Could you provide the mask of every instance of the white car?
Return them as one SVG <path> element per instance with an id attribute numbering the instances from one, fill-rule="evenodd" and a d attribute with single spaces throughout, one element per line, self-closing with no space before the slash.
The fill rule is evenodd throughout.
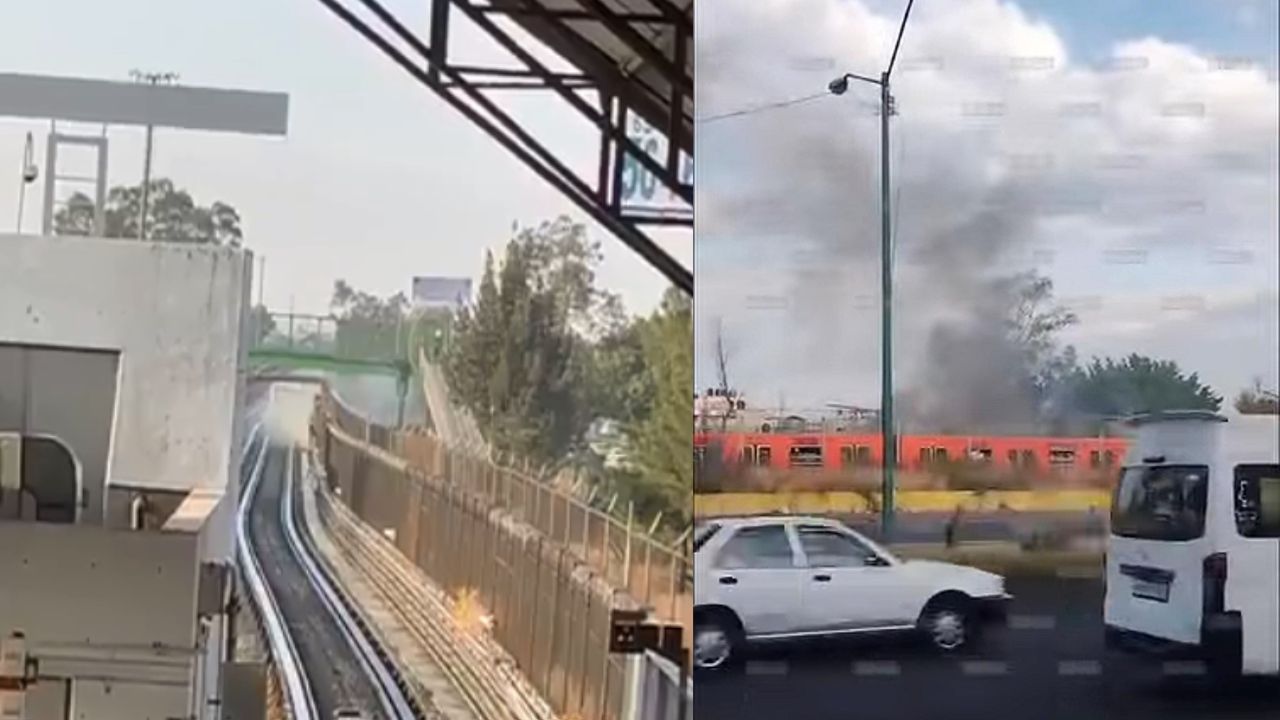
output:
<path id="1" fill-rule="evenodd" d="M 1001 617 L 1011 596 L 1005 592 L 1004 577 L 974 568 L 933 561 L 904 561 L 842 523 L 828 518 L 792 516 L 717 519 L 700 528 L 695 536 L 694 662 L 701 669 L 715 669 L 730 663 L 746 644 L 766 641 L 870 633 L 921 632 L 937 649 L 952 653 L 973 642 L 984 620 Z"/>

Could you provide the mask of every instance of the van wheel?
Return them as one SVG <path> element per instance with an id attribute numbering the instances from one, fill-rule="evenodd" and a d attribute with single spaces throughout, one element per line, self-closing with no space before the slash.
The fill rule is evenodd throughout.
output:
<path id="1" fill-rule="evenodd" d="M 977 629 L 970 603 L 960 595 L 943 595 L 931 601 L 922 613 L 918 623 L 921 633 L 936 650 L 946 653 L 957 653 L 970 646 L 976 641 Z"/>
<path id="2" fill-rule="evenodd" d="M 695 668 L 706 671 L 722 670 L 730 666 L 737 660 L 742 644 L 743 635 L 740 623 L 729 612 L 712 610 L 695 613 L 693 645 L 693 660 Z"/>

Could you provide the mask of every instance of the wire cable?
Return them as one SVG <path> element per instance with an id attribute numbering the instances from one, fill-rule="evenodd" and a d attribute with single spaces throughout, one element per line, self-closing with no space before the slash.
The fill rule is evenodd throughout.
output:
<path id="1" fill-rule="evenodd" d="M 831 96 L 829 92 L 822 92 L 796 98 L 748 107 L 737 110 L 696 119 L 694 123 L 703 124 L 754 114 L 761 112 L 794 106 L 822 98 Z"/>

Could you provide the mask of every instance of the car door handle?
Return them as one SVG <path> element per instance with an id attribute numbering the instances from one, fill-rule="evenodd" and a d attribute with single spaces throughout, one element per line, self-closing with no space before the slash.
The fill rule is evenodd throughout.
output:
<path id="1" fill-rule="evenodd" d="M 725 585 L 734 585 L 738 583 L 737 577 L 731 576 L 723 576 L 719 578 L 719 583 Z"/>
<path id="2" fill-rule="evenodd" d="M 831 580 L 831 576 L 827 574 L 819 574 L 813 576 L 813 580 L 817 582 L 828 582 Z"/>

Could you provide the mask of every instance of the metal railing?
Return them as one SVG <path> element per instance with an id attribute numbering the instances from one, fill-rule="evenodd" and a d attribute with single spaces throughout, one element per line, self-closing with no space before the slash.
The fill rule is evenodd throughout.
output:
<path id="1" fill-rule="evenodd" d="M 252 611 L 266 639 L 270 664 L 284 686 L 285 703 L 293 720 L 311 720 L 319 716 L 307 677 L 302 669 L 302 663 L 277 602 L 266 580 L 264 571 L 257 559 L 248 527 L 248 509 L 252 506 L 260 481 L 267 452 L 267 440 L 261 437 L 261 423 L 253 428 L 245 448 L 246 455 L 261 438 L 254 466 L 244 493 L 244 497 L 237 510 L 237 556 L 241 573 L 250 594 Z"/>

